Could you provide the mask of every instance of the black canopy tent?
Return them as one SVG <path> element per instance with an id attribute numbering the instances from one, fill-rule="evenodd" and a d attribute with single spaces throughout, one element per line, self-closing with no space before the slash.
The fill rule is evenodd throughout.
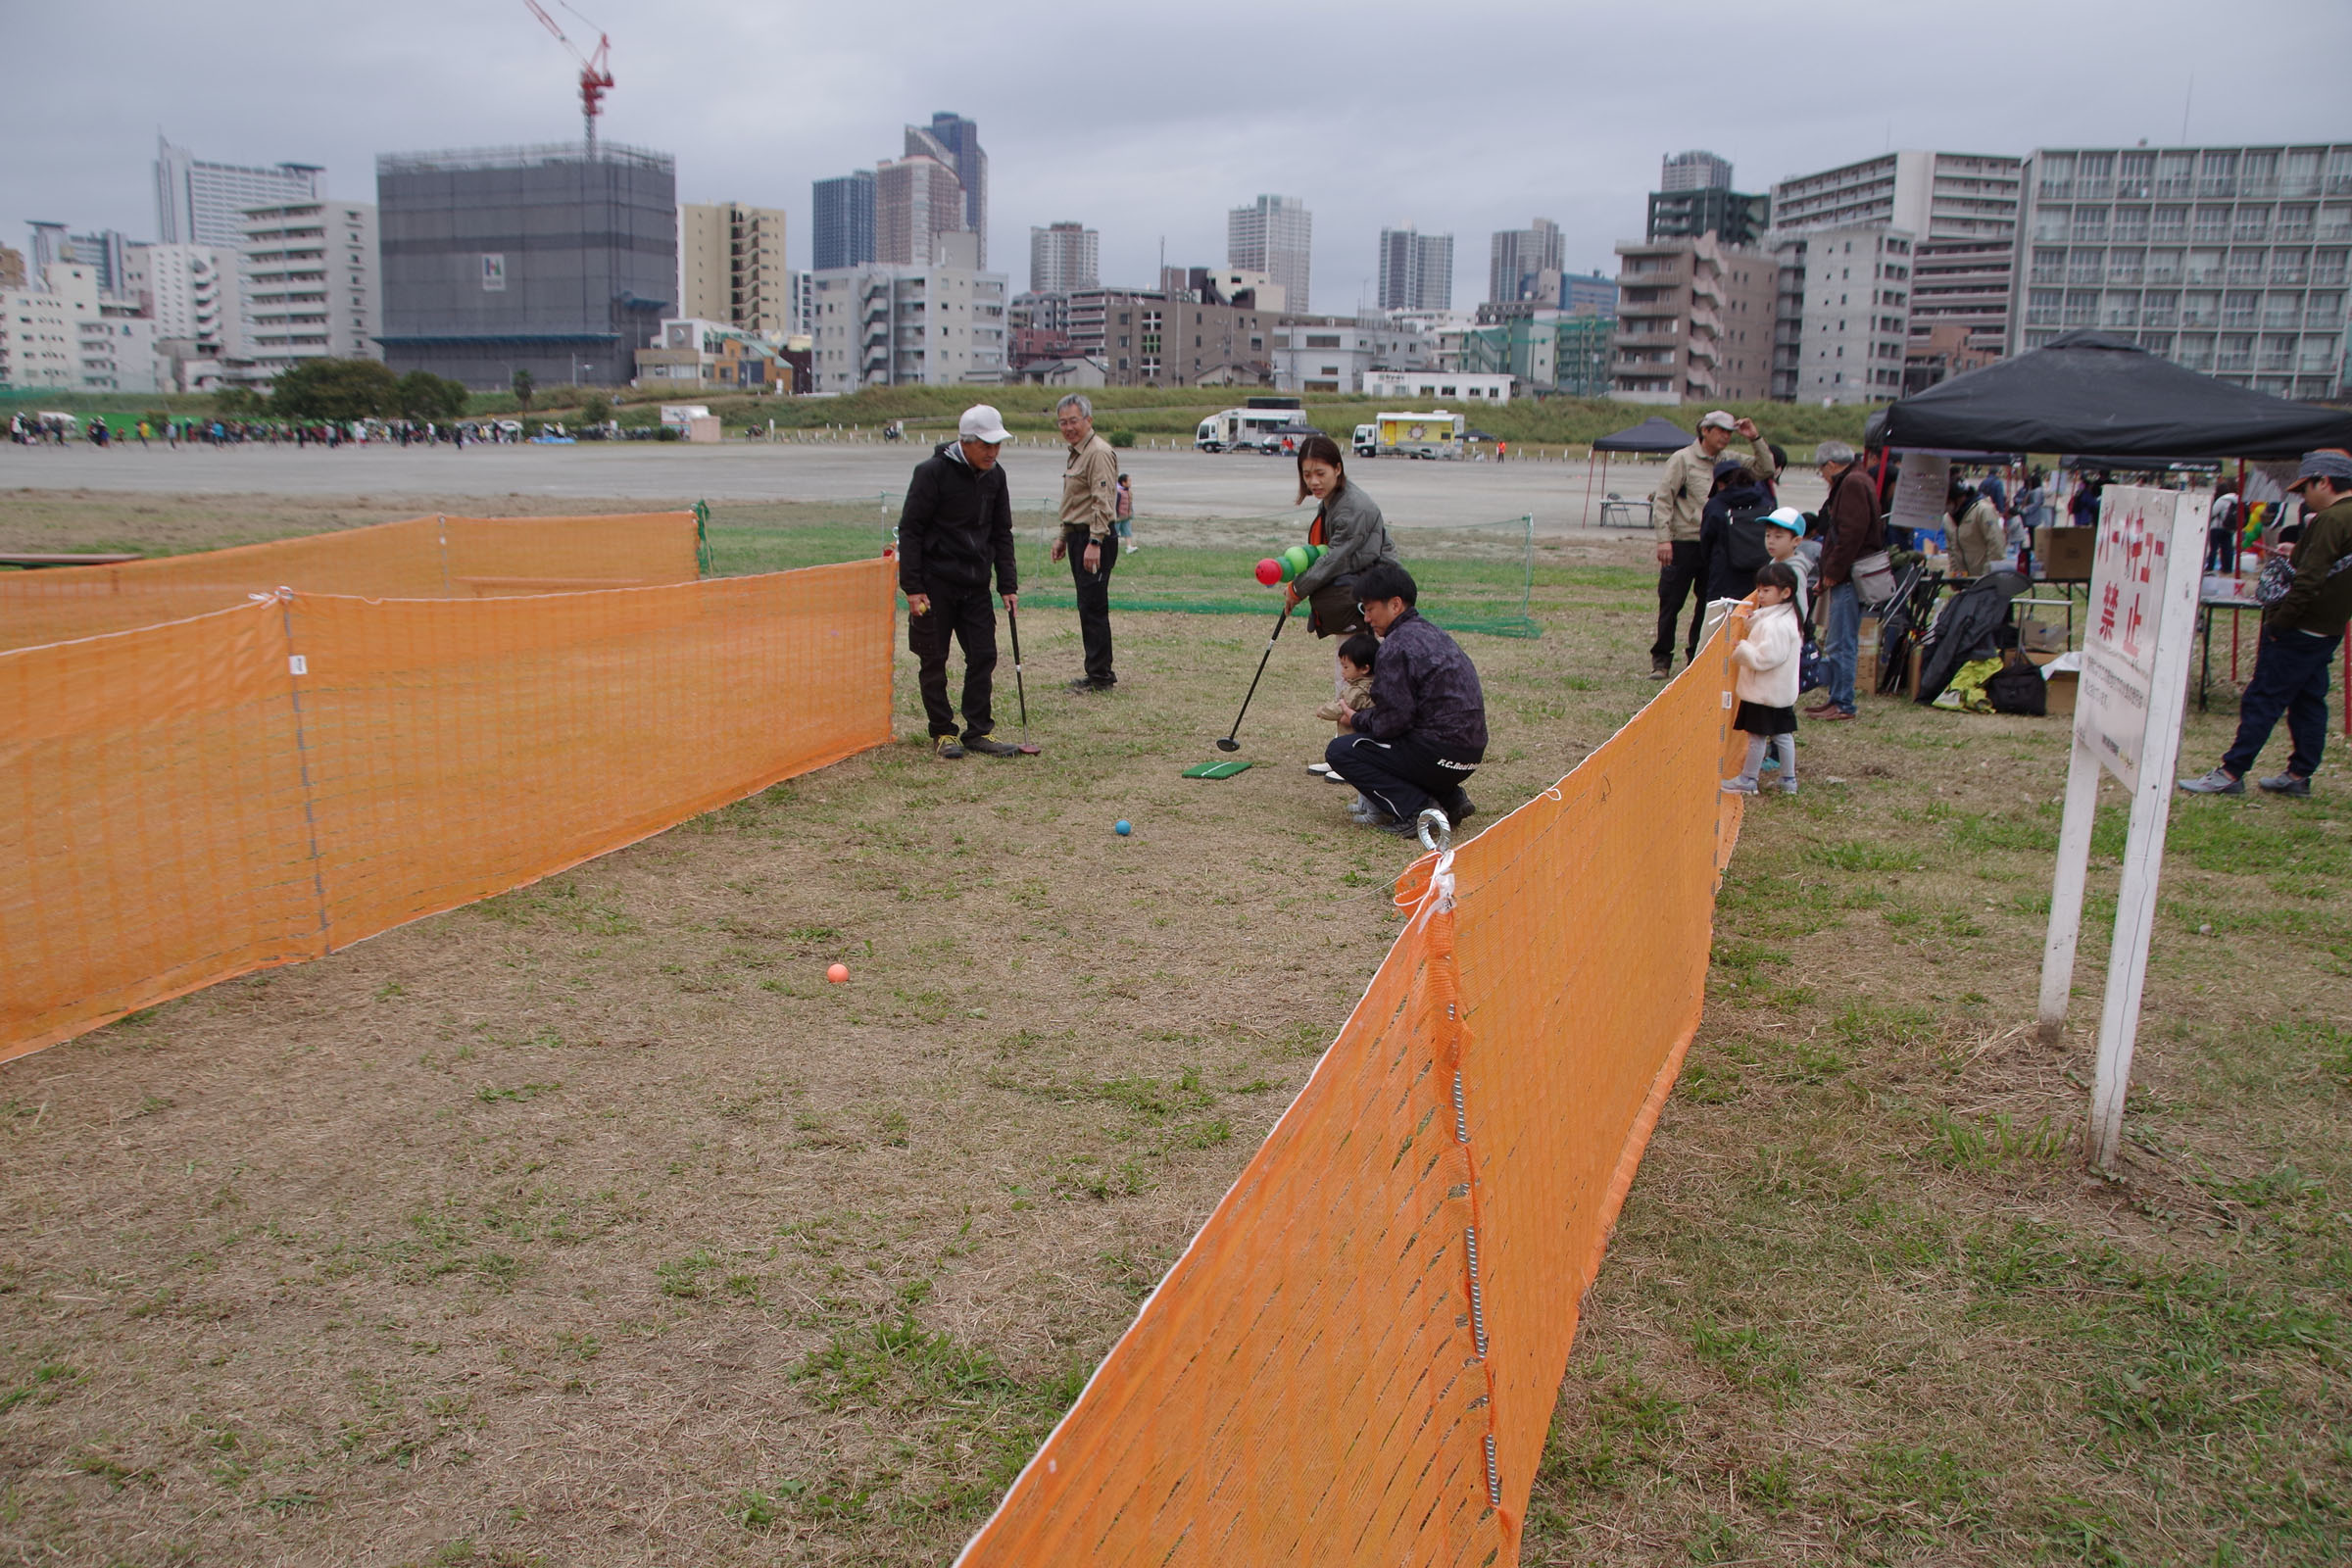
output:
<path id="1" fill-rule="evenodd" d="M 2352 447 L 2352 413 L 2290 400 L 2236 386 L 2174 364 L 2121 337 L 2082 329 L 2064 334 L 2046 346 L 1957 376 L 1890 405 L 1871 421 L 1870 442 L 1892 449 L 2094 453 L 2113 459 L 2283 458 L 2321 447 Z"/>
<path id="2" fill-rule="evenodd" d="M 1661 416 L 1653 415 L 1637 425 L 1594 440 L 1591 450 L 1601 455 L 1600 475 L 1605 482 L 1608 454 L 1620 452 L 1652 455 L 1668 455 L 1690 445 L 1694 437 Z M 1585 514 L 1590 516 L 1593 472 L 1589 462 Z"/>

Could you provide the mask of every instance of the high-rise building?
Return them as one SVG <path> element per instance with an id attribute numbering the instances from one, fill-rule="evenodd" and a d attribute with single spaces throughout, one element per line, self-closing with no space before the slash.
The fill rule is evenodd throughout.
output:
<path id="1" fill-rule="evenodd" d="M 1276 316 L 1261 305 L 1225 303 L 1186 286 L 1195 273 L 1205 282 L 1214 276 L 1201 270 L 1171 268 L 1162 270 L 1162 286 L 1156 290 L 1100 288 L 1076 291 L 1066 300 L 1065 331 L 1070 353 L 1101 366 L 1106 386 L 1264 385 L 1270 377 Z"/>
<path id="2" fill-rule="evenodd" d="M 26 280 L 25 260 L 24 254 L 10 247 L 0 245 L 0 288 L 23 288 Z"/>
<path id="3" fill-rule="evenodd" d="M 1891 265 L 1908 269 L 1900 282 L 1909 296 L 1907 335 L 1922 348 L 1939 328 L 1963 331 L 1968 349 L 1983 354 L 2002 353 L 2009 334 L 2023 160 L 1997 155 L 1904 150 L 1778 182 L 1772 190 L 1773 248 L 1787 235 L 1834 229 L 1885 228 L 1909 240 L 1908 254 Z M 1787 380 L 1789 332 L 1783 330 L 1783 381 Z M 1801 291 L 1783 290 L 1784 301 L 1807 297 Z"/>
<path id="4" fill-rule="evenodd" d="M 1768 195 L 1739 193 L 1726 186 L 1704 186 L 1676 191 L 1656 191 L 1648 195 L 1646 237 L 1651 241 L 1717 233 L 1725 244 L 1751 247 L 1760 242 L 1769 225 L 1771 199 Z"/>
<path id="5" fill-rule="evenodd" d="M 1612 397 L 1624 401 L 1673 406 L 1688 401 L 1726 402 L 1764 398 L 1771 383 L 1778 277 L 1772 259 L 1755 251 L 1726 246 L 1711 235 L 1620 243 L 1619 302 L 1611 364 Z"/>
<path id="6" fill-rule="evenodd" d="M 2021 297 L 2010 338 L 2012 352 L 2037 347 L 2069 328 L 2095 327 L 2124 336 L 2185 367 L 2273 394 L 2310 399 L 2341 397 L 2352 384 L 2345 347 L 2351 338 L 2352 143 L 2181 148 L 2037 149 L 2024 164 L 2024 209 L 2015 243 Z"/>
<path id="7" fill-rule="evenodd" d="M 976 235 L 979 266 L 986 266 L 988 222 L 988 159 L 980 144 L 977 123 L 950 111 L 935 113 L 929 127 L 906 125 L 905 153 L 908 156 L 926 155 L 950 167 L 963 194 L 962 221 L 956 225 Z"/>
<path id="8" fill-rule="evenodd" d="M 792 330 L 791 272 L 785 264 L 787 221 L 782 210 L 721 204 L 686 204 L 680 208 L 679 317 L 720 322 L 756 334 L 780 336 Z"/>
<path id="9" fill-rule="evenodd" d="M 938 247 L 938 236 L 965 232 L 963 192 L 951 167 L 928 155 L 918 154 L 898 160 L 881 162 L 875 170 L 875 260 L 889 266 L 925 266 L 947 259 Z"/>
<path id="10" fill-rule="evenodd" d="M 1283 288 L 1289 311 L 1301 314 L 1308 309 L 1311 248 L 1311 215 L 1299 198 L 1262 193 L 1251 206 L 1229 210 L 1228 267 L 1261 272 Z"/>
<path id="11" fill-rule="evenodd" d="M 1690 150 L 1662 158 L 1660 191 L 1678 192 L 1716 188 L 1728 190 L 1733 182 L 1733 165 L 1728 161 L 1708 151 Z"/>
<path id="12" fill-rule="evenodd" d="M 1488 301 L 1494 304 L 1533 300 L 1548 304 L 1557 298 L 1559 276 L 1564 270 L 1564 238 L 1557 223 L 1538 217 L 1530 228 L 1494 231 L 1492 236 Z"/>
<path id="13" fill-rule="evenodd" d="M 27 225 L 30 239 L 30 271 L 32 279 L 38 280 L 49 267 L 73 260 L 68 224 L 46 220 L 30 220 Z"/>
<path id="14" fill-rule="evenodd" d="M 1771 396 L 1798 402 L 1846 405 L 1889 402 L 1903 395 L 1911 332 L 1911 290 L 1916 249 L 1915 236 L 1882 222 L 1774 231 L 1771 250 L 1777 280 Z"/>
<path id="15" fill-rule="evenodd" d="M 323 199 L 323 170 L 318 166 L 284 163 L 269 168 L 226 165 L 197 159 L 189 150 L 171 144 L 159 135 L 154 171 L 158 242 L 231 247 L 239 244 L 243 214 L 251 208 Z"/>
<path id="16" fill-rule="evenodd" d="M 307 201 L 250 209 L 244 216 L 240 287 L 245 350 L 257 379 L 268 380 L 305 359 L 384 358 L 375 336 L 381 325 L 376 208 L 369 204 Z"/>
<path id="17" fill-rule="evenodd" d="M 1034 294 L 1059 294 L 1100 287 L 1099 232 L 1072 220 L 1030 229 L 1030 292 Z"/>
<path id="18" fill-rule="evenodd" d="M 519 369 L 543 383 L 624 384 L 633 374 L 635 349 L 647 344 L 673 303 L 678 263 L 674 161 L 666 155 L 601 141 L 593 159 L 577 144 L 378 156 L 377 176 L 385 359 L 395 371 L 423 368 L 477 388 L 505 388 Z"/>
<path id="19" fill-rule="evenodd" d="M 1410 224 L 1400 228 L 1384 228 L 1380 234 L 1377 308 L 1381 310 L 1450 310 L 1453 262 L 1453 235 L 1422 235 Z"/>
<path id="20" fill-rule="evenodd" d="M 846 394 L 865 385 L 931 384 L 1001 381 L 1005 368 L 1008 292 L 1004 275 L 953 265 L 899 266 L 877 263 L 815 273 L 811 287 L 811 372 L 815 391 Z"/>
<path id="21" fill-rule="evenodd" d="M 237 251 L 190 244 L 158 244 L 146 248 L 147 294 L 157 339 L 184 342 L 191 357 L 214 359 L 243 359 L 245 354 L 240 307 L 240 265 Z"/>
<path id="22" fill-rule="evenodd" d="M 875 174 L 862 169 L 846 175 L 813 182 L 811 237 L 812 270 L 823 271 L 863 265 L 875 259 Z"/>

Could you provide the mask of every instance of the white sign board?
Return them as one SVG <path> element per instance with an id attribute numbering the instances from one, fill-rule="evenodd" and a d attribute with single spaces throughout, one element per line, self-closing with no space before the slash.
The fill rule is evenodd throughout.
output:
<path id="1" fill-rule="evenodd" d="M 1901 528 L 1939 530 L 1947 526 L 1946 504 L 1950 475 L 1950 460 L 1944 456 L 1915 451 L 1905 453 L 1890 502 L 1889 525 Z"/>
<path id="2" fill-rule="evenodd" d="M 2089 612 L 2042 975 L 2039 1015 L 2043 1038 L 2055 1044 L 2063 1029 L 2081 919 L 2101 772 L 2112 771 L 2132 797 L 2103 1004 L 2089 1120 L 2091 1163 L 2111 1168 L 2119 1150 L 2183 713 L 2210 499 L 2166 490 L 2111 485 L 2103 492 Z"/>
<path id="3" fill-rule="evenodd" d="M 2075 735 L 2128 789 L 2137 786 L 2146 740 L 2156 666 L 2157 636 L 2165 599 L 2185 594 L 2192 604 L 2197 594 L 2205 532 L 2202 506 L 2177 491 L 2111 485 L 2105 494 L 2095 543 Z M 2194 520 L 2194 539 L 2184 545 L 2180 520 L 2185 513 Z"/>

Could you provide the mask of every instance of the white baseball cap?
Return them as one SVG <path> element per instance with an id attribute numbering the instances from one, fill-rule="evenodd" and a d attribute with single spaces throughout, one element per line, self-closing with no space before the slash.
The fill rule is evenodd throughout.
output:
<path id="1" fill-rule="evenodd" d="M 1004 427 L 998 410 L 990 405 L 978 405 L 966 410 L 959 419 L 958 438 L 992 444 L 1001 444 L 1008 438 L 1008 432 Z"/>
<path id="2" fill-rule="evenodd" d="M 1737 432 L 1738 422 L 1734 416 L 1726 411 L 1718 410 L 1707 413 L 1697 422 L 1698 429 L 1719 428 Z"/>

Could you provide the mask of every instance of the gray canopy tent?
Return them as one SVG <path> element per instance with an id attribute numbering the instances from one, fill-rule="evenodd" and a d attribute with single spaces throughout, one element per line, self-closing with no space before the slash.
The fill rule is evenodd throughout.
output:
<path id="1" fill-rule="evenodd" d="M 1666 455 L 1690 446 L 1693 436 L 1660 416 L 1654 415 L 1636 425 L 1597 439 L 1592 443 L 1592 451 L 1601 455 L 1600 476 L 1604 483 L 1609 453 Z M 1585 515 L 1590 516 L 1594 472 L 1589 463 Z M 1605 526 L 1608 504 L 1604 502 L 1603 520 Z"/>

